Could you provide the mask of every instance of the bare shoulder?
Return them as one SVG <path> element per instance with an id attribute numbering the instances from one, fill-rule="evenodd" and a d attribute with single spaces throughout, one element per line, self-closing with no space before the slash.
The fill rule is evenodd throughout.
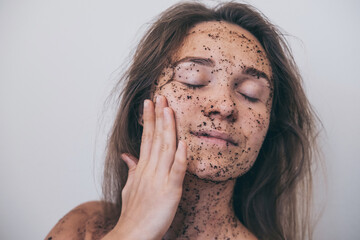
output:
<path id="1" fill-rule="evenodd" d="M 57 223 L 46 237 L 45 240 L 53 240 L 72 239 L 76 240 L 91 239 L 99 239 L 112 229 L 110 229 L 105 225 L 104 218 L 104 214 L 102 204 L 102 202 L 98 201 L 91 201 L 82 204 L 76 207 L 68 213 Z"/>

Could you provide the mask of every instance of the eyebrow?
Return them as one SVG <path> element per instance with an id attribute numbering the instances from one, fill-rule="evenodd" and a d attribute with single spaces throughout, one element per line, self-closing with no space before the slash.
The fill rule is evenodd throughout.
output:
<path id="1" fill-rule="evenodd" d="M 187 56 L 179 60 L 172 65 L 176 68 L 178 64 L 185 62 L 190 62 L 205 66 L 212 67 L 216 66 L 215 65 L 215 62 L 210 58 L 205 58 L 197 57 Z M 260 78 L 264 78 L 271 86 L 271 82 L 269 76 L 264 72 L 253 67 L 244 66 L 246 67 L 242 67 L 242 74 Z"/>
<path id="2" fill-rule="evenodd" d="M 183 62 L 190 62 L 195 63 L 201 65 L 212 67 L 216 66 L 215 65 L 215 63 L 212 59 L 208 58 L 194 57 L 188 56 L 179 60 L 172 65 L 175 67 L 179 64 Z"/>
<path id="3" fill-rule="evenodd" d="M 271 86 L 271 82 L 269 76 L 264 72 L 257 69 L 253 67 L 249 67 L 245 66 L 242 71 L 242 74 L 253 76 L 255 76 L 259 78 L 263 78 L 267 80 L 267 81 Z"/>

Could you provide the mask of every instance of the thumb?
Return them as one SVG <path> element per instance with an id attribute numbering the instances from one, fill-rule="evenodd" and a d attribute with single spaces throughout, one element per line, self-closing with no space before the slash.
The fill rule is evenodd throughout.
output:
<path id="1" fill-rule="evenodd" d="M 121 156 L 124 161 L 127 165 L 129 170 L 129 175 L 135 171 L 138 161 L 139 160 L 135 158 L 135 157 L 128 153 L 125 153 L 121 154 Z"/>
<path id="2" fill-rule="evenodd" d="M 129 170 L 128 171 L 128 175 L 125 186 L 124 187 L 122 190 L 122 200 L 125 201 L 128 197 L 129 192 L 133 183 L 135 174 L 134 174 L 135 172 L 138 160 L 130 154 L 126 153 L 121 154 L 121 156 L 123 160 L 127 165 Z"/>

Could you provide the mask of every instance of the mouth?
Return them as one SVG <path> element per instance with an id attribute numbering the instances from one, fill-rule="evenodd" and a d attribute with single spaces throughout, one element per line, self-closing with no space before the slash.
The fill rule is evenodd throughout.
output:
<path id="1" fill-rule="evenodd" d="M 222 132 L 214 131 L 202 131 L 194 132 L 190 131 L 190 135 L 191 134 L 200 138 L 201 139 L 208 141 L 209 141 L 218 145 L 222 145 L 226 144 L 226 146 L 232 145 L 233 146 L 238 146 L 238 143 L 229 136 L 231 135 Z"/>

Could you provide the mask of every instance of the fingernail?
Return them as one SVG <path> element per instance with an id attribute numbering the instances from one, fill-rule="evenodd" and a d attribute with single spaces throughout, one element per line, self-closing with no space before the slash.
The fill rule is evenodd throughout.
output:
<path id="1" fill-rule="evenodd" d="M 158 95 L 156 101 L 156 103 L 160 103 L 161 101 L 162 96 L 160 95 Z"/>
<path id="2" fill-rule="evenodd" d="M 179 147 L 183 149 L 187 146 L 186 145 L 184 141 L 180 140 L 179 143 Z"/>
<path id="3" fill-rule="evenodd" d="M 147 108 L 149 103 L 147 99 L 145 99 L 144 102 L 144 109 Z"/>
<path id="4" fill-rule="evenodd" d="M 171 117 L 170 109 L 168 109 L 167 107 L 163 109 L 164 116 L 166 120 L 166 121 L 170 121 Z"/>

